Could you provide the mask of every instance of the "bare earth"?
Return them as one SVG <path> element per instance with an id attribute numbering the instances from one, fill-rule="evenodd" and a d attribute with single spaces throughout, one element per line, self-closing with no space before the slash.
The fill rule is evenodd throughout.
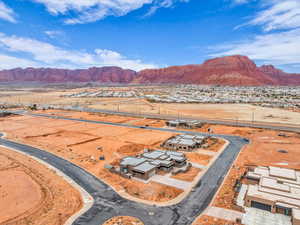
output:
<path id="1" fill-rule="evenodd" d="M 79 192 L 58 176 L 51 170 L 40 164 L 32 159 L 8 149 L 0 146 L 0 224 L 7 225 L 22 225 L 26 224 L 39 225 L 63 225 L 69 217 L 78 211 L 82 206 L 82 201 Z"/>
<path id="2" fill-rule="evenodd" d="M 109 220 L 102 225 L 144 225 L 144 223 L 142 223 L 139 219 L 131 217 L 125 216 L 118 216 L 120 217 L 115 217 Z"/>
<path id="3" fill-rule="evenodd" d="M 208 216 L 204 215 L 206 216 L 203 216 L 192 224 L 195 225 L 238 225 L 238 224 L 231 221 L 228 221 L 212 217 Z"/>
<path id="4" fill-rule="evenodd" d="M 200 171 L 201 173 L 201 169 L 193 167 L 192 167 L 185 173 L 181 173 L 171 176 L 171 178 L 173 178 L 185 181 L 192 182 L 199 173 Z"/>

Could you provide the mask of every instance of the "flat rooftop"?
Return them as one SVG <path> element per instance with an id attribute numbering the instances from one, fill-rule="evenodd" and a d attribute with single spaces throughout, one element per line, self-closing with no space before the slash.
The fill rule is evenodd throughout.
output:
<path id="1" fill-rule="evenodd" d="M 145 162 L 133 168 L 133 170 L 144 173 L 150 172 L 152 170 L 156 168 L 156 166 L 148 162 Z"/>
<path id="2" fill-rule="evenodd" d="M 166 154 L 161 151 L 154 151 L 150 152 L 144 153 L 141 155 L 146 158 L 152 159 L 156 159 L 164 155 L 164 154 Z"/>
<path id="3" fill-rule="evenodd" d="M 120 165 L 125 166 L 136 166 L 146 161 L 146 159 L 144 158 L 128 157 L 126 157 L 122 159 Z"/>
<path id="4" fill-rule="evenodd" d="M 291 208 L 300 208 L 300 176 L 299 172 L 291 169 L 282 168 L 278 167 L 258 167 L 252 172 L 248 172 L 246 177 L 254 178 L 259 180 L 259 184 L 255 185 L 247 185 L 247 191 L 246 195 L 249 197 L 253 197 L 270 201 L 278 205 L 286 207 L 288 206 Z"/>
<path id="5" fill-rule="evenodd" d="M 297 179 L 296 175 L 296 171 L 291 169 L 282 168 L 278 167 L 269 167 L 270 169 L 270 176 L 278 177 L 283 178 L 289 179 L 291 180 L 295 180 Z"/>

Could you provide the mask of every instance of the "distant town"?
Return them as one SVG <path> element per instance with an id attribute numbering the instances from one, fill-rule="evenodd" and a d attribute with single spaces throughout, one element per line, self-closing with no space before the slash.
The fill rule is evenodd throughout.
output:
<path id="1" fill-rule="evenodd" d="M 215 86 L 193 85 L 177 85 L 175 86 L 168 86 L 147 88 L 130 88 L 126 90 L 115 90 L 108 88 L 100 88 L 96 91 L 86 91 L 66 96 L 67 97 L 75 97 L 80 98 L 84 97 L 89 98 L 93 97 L 104 98 L 110 97 L 119 98 L 144 98 L 151 102 L 170 103 L 238 103 L 253 104 L 268 107 L 281 108 L 300 109 L 300 87 L 278 86 L 250 87 Z"/>

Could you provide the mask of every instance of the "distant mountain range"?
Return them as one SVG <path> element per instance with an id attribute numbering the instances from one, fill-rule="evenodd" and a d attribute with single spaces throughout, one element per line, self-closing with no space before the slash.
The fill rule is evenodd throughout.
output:
<path id="1" fill-rule="evenodd" d="M 138 84 L 160 84 L 165 83 L 188 84 L 226 85 L 239 86 L 248 86 L 253 85 L 257 86 L 268 85 L 300 85 L 300 74 L 294 74 L 286 73 L 278 69 L 271 65 L 264 65 L 258 68 L 255 63 L 245 56 L 236 55 L 217 58 L 208 60 L 202 64 L 196 65 L 175 66 L 159 69 L 148 69 L 138 72 L 131 70 L 127 70 L 117 67 L 107 67 L 72 70 L 63 69 L 41 68 L 29 68 L 23 69 L 19 68 L 8 70 L 4 70 L 0 71 L 0 82 L 35 82 L 52 83 L 75 82 L 90 82 L 113 83 L 120 83 L 127 84 L 131 83 Z"/>

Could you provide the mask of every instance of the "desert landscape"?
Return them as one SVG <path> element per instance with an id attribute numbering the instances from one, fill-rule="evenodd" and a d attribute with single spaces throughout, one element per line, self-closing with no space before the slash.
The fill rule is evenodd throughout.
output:
<path id="1" fill-rule="evenodd" d="M 127 156 L 134 156 L 142 152 L 146 148 L 161 148 L 160 144 L 165 140 L 172 137 L 174 133 L 129 128 L 62 120 L 58 118 L 85 119 L 93 121 L 100 121 L 143 126 L 148 126 L 160 128 L 165 127 L 164 120 L 128 117 L 95 113 L 55 110 L 41 110 L 33 113 L 46 115 L 57 116 L 58 119 L 29 116 L 10 116 L 1 119 L 0 123 L 1 131 L 5 132 L 8 139 L 13 140 L 43 149 L 68 160 L 87 170 L 112 187 L 125 198 L 132 199 L 140 202 L 160 204 L 169 204 L 184 197 L 189 191 L 151 181 L 147 183 L 121 177 L 112 173 L 105 168 L 105 164 L 109 163 L 113 165 L 118 164 L 121 158 Z M 250 140 L 250 144 L 244 147 L 232 167 L 211 206 L 225 209 L 236 210 L 234 202 L 235 195 L 234 186 L 236 181 L 244 173 L 247 166 L 279 166 L 289 168 L 300 169 L 300 164 L 294 159 L 298 157 L 297 147 L 300 143 L 300 136 L 294 133 L 275 131 L 260 129 L 206 124 L 200 128 L 194 129 L 195 131 L 204 132 L 211 128 L 215 133 L 241 136 Z M 208 141 L 210 148 L 186 153 L 188 160 L 196 165 L 210 166 L 226 143 L 220 138 L 216 143 L 213 139 Z M 206 169 L 193 167 L 188 172 L 172 176 L 173 179 L 186 182 L 197 182 Z M 231 222 L 220 218 L 213 218 L 205 214 L 198 218 L 195 224 L 209 224 L 213 222 L 217 224 L 227 224 Z M 37 188 L 36 196 L 28 195 L 33 204 L 41 199 L 41 194 Z M 116 218 L 114 222 L 122 224 L 123 219 Z M 281 153 L 282 148 L 288 153 Z M 2 176 L 9 178 L 11 174 Z M 126 219 L 125 225 L 131 221 Z M 15 176 L 22 176 L 18 172 Z M 15 214 L 21 214 L 17 210 Z M 23 185 L 34 185 L 27 183 Z M 113 223 L 108 220 L 108 224 Z M 8 163 L 2 158 L 3 162 Z"/>
<path id="2" fill-rule="evenodd" d="M 35 160 L 6 148 L 1 147 L 0 160 L 0 172 L 1 176 L 0 187 L 0 197 L 1 201 L 0 208 L 0 224 L 7 225 L 38 224 L 61 225 L 65 224 L 69 217 L 81 209 L 82 205 L 82 200 L 78 191 L 62 178 L 53 171 L 35 161 Z"/>
<path id="3" fill-rule="evenodd" d="M 300 225 L 300 4 L 299 0 L 88 0 L 0 0 L 0 225 Z"/>
<path id="4" fill-rule="evenodd" d="M 194 103 L 154 102 L 149 100 L 147 96 L 157 95 L 158 96 L 163 95 L 167 89 L 174 90 L 177 86 L 136 86 L 130 87 L 126 87 L 74 88 L 67 89 L 55 88 L 25 88 L 17 89 L 13 91 L 9 91 L 5 89 L 1 91 L 0 102 L 7 106 L 14 105 L 25 108 L 35 104 L 41 109 L 55 107 L 63 109 L 69 107 L 75 107 L 100 110 L 107 110 L 117 112 L 126 112 L 138 115 L 144 114 L 148 115 L 165 116 L 171 116 L 179 118 L 204 119 L 238 122 L 245 122 L 270 124 L 283 124 L 291 126 L 298 126 L 300 123 L 299 108 L 293 106 L 285 108 L 280 107 L 264 107 L 263 105 L 240 103 Z M 115 96 L 107 97 L 97 97 L 90 95 L 86 96 L 80 95 L 83 93 L 112 93 L 116 92 L 120 95 L 128 95 L 128 93 L 136 93 L 136 95 L 125 97 L 119 97 Z M 284 105 L 293 100 L 283 98 L 282 103 Z M 296 105 L 299 98 L 297 93 L 294 100 Z M 186 88 L 182 88 L 183 93 L 189 89 L 188 85 Z"/>

